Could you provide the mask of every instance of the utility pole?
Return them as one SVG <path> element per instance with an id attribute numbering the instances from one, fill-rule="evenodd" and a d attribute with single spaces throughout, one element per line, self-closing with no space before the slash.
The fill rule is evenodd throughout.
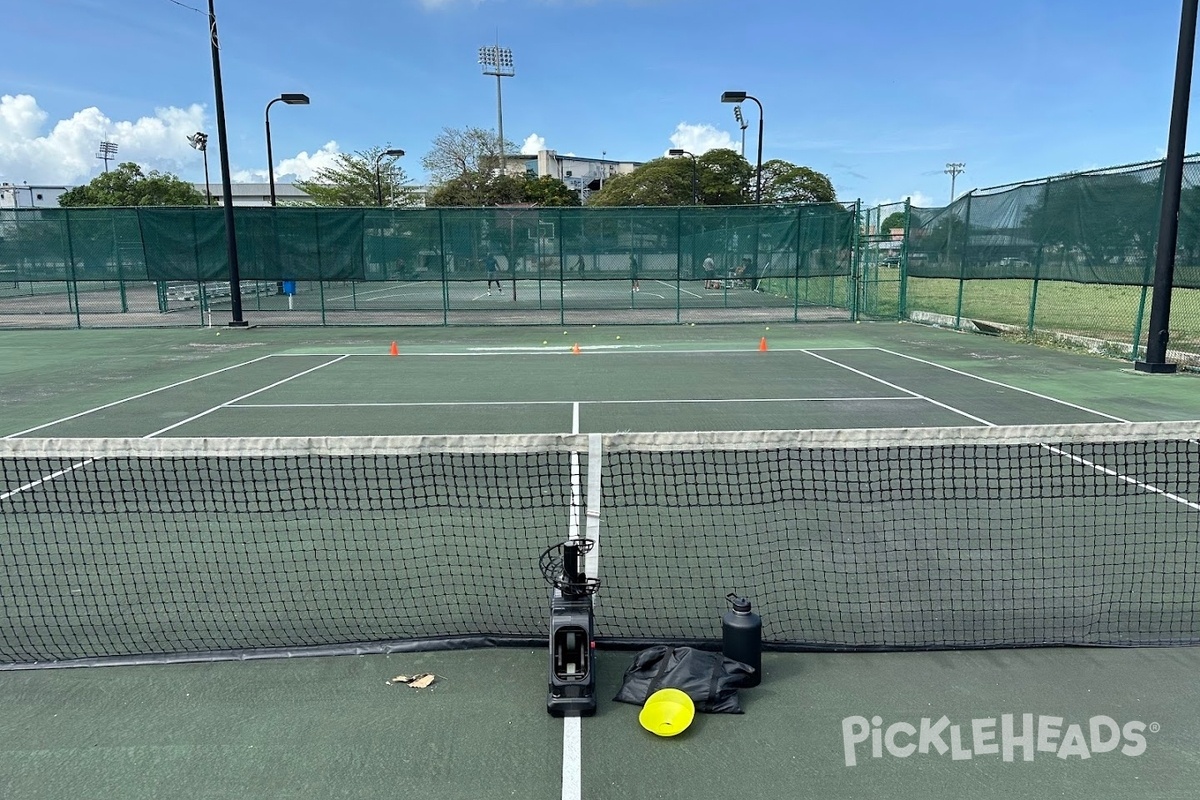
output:
<path id="1" fill-rule="evenodd" d="M 965 171 L 965 163 L 959 162 L 947 163 L 944 173 L 951 175 L 951 188 L 950 203 L 953 203 L 955 198 L 955 184 L 957 176 Z"/>

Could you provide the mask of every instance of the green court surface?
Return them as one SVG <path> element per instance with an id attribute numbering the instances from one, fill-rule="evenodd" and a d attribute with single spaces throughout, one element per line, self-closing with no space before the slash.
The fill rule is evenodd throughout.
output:
<path id="1" fill-rule="evenodd" d="M 546 651 L 503 649 L 139 666 L 0 671 L 0 690 L 8 699 L 0 731 L 0 797 L 342 797 L 829 798 L 1194 797 L 1200 780 L 1200 694 L 1195 681 L 1200 655 L 1196 648 L 991 650 L 912 653 L 767 653 L 762 686 L 742 691 L 744 716 L 703 715 L 680 737 L 659 740 L 637 726 L 637 707 L 610 702 L 634 653 L 603 648 L 598 656 L 599 714 L 576 723 L 545 714 Z M 445 329 L 300 329 L 0 332 L 0 437 L 239 437 L 944 427 L 1200 419 L 1200 377 L 1146 376 L 1120 362 L 921 326 L 877 324 Z M 387 678 L 421 671 L 439 676 L 429 690 L 386 685 Z M 581 745 L 566 746 L 576 724 Z"/>

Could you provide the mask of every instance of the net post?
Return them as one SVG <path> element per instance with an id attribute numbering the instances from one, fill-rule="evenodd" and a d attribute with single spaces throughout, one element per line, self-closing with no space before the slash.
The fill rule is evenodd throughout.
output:
<path id="1" fill-rule="evenodd" d="M 907 288 L 911 227 L 912 210 L 911 197 L 906 197 L 904 201 L 904 229 L 899 270 L 898 304 L 897 309 L 897 320 L 904 320 L 907 316 Z"/>

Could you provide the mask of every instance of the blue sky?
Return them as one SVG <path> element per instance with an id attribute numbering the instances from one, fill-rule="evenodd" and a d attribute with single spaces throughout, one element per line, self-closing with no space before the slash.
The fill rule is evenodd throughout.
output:
<path id="1" fill-rule="evenodd" d="M 517 76 L 503 80 L 505 134 L 519 144 L 587 156 L 643 161 L 678 146 L 696 152 L 742 142 L 732 107 L 718 102 L 723 89 L 746 90 L 765 105 L 764 159 L 781 158 L 829 174 L 841 199 L 874 203 L 912 196 L 918 205 L 944 205 L 949 195 L 946 162 L 966 162 L 958 190 L 1162 157 L 1165 151 L 1180 13 L 1179 0 L 1010 0 L 1006 2 L 861 0 L 851 4 L 789 0 L 308 0 L 217 0 L 231 168 L 236 180 L 266 180 L 264 107 L 281 92 L 305 92 L 313 98 L 310 107 L 273 106 L 271 117 L 277 177 L 308 176 L 335 154 L 386 144 L 408 151 L 402 164 L 415 183 L 425 178 L 420 159 L 442 127 L 496 126 L 495 79 L 482 76 L 476 50 L 495 41 L 513 50 Z M 94 155 L 103 134 L 120 145 L 120 158 L 203 181 L 202 162 L 183 137 L 197 129 L 211 133 L 210 170 L 218 182 L 213 84 L 203 0 L 4 0 L 5 46 L 0 65 L 0 181 L 81 184 L 104 169 Z M 747 156 L 754 157 L 758 110 L 748 102 Z"/>

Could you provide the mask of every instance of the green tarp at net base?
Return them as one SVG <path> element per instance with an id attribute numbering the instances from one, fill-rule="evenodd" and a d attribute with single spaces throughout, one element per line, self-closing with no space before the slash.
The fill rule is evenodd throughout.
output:
<path id="1" fill-rule="evenodd" d="M 748 264 L 762 277 L 818 277 L 850 274 L 855 212 L 835 203 L 744 207 L 661 208 L 530 208 L 432 209 L 235 208 L 235 226 L 240 277 L 247 280 L 383 281 L 403 279 L 480 280 L 491 266 L 520 276 L 591 280 L 626 279 L 634 269 L 644 278 L 695 279 L 703 277 L 702 264 L 711 256 L 722 274 Z M 0 268 L 11 281 L 88 281 L 92 280 L 219 281 L 229 277 L 225 221 L 222 208 L 150 208 L 19 209 L 0 211 Z"/>

